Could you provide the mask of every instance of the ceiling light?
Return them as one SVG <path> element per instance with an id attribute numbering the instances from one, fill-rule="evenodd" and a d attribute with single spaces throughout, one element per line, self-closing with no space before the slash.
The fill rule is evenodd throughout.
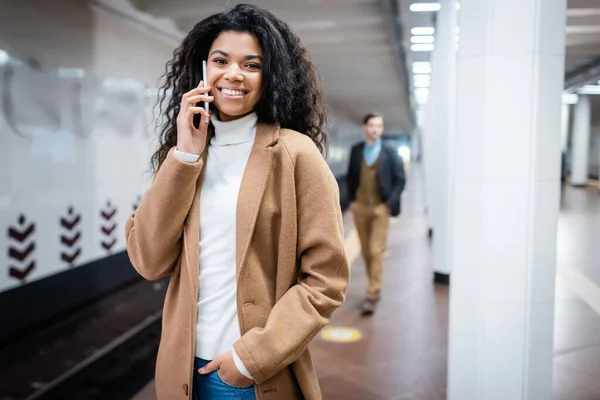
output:
<path id="1" fill-rule="evenodd" d="M 430 12 L 439 11 L 441 7 L 442 6 L 438 3 L 415 3 L 410 5 L 410 10 L 413 12 Z"/>
<path id="2" fill-rule="evenodd" d="M 412 45 L 411 46 L 411 50 L 417 52 L 432 51 L 434 47 L 433 44 L 414 44 Z"/>
<path id="3" fill-rule="evenodd" d="M 415 85 L 427 85 L 425 86 L 418 86 L 421 87 L 429 87 L 430 81 L 430 75 L 415 75 L 413 76 Z"/>
<path id="4" fill-rule="evenodd" d="M 430 74 L 418 74 L 414 76 L 415 81 L 416 80 L 428 80 L 430 76 Z"/>
<path id="5" fill-rule="evenodd" d="M 566 26 L 565 30 L 567 34 L 595 34 L 600 33 L 600 26 L 596 25 L 579 25 L 575 26 Z"/>
<path id="6" fill-rule="evenodd" d="M 600 8 L 572 8 L 567 10 L 567 17 L 581 17 L 600 16 Z"/>
<path id="7" fill-rule="evenodd" d="M 427 74 L 431 73 L 431 64 L 428 62 L 414 62 L 413 65 L 413 73 L 416 74 Z"/>
<path id="8" fill-rule="evenodd" d="M 0 65 L 4 65 L 8 64 L 9 58 L 10 60 L 9 54 L 5 51 L 1 49 L 0 50 Z"/>
<path id="9" fill-rule="evenodd" d="M 433 35 L 435 32 L 435 28 L 431 27 L 415 27 L 411 29 L 411 34 L 414 35 Z"/>
<path id="10" fill-rule="evenodd" d="M 417 103 L 422 105 L 427 103 L 429 96 L 429 89 L 427 88 L 416 88 L 414 91 L 415 99 Z"/>
<path id="11" fill-rule="evenodd" d="M 426 75 L 431 73 L 431 68 L 429 67 L 424 67 L 422 68 L 413 68 L 413 75 Z"/>
<path id="12" fill-rule="evenodd" d="M 434 37 L 432 36 L 412 36 L 411 39 L 411 43 L 418 43 L 416 44 L 423 43 L 433 43 L 434 41 Z"/>

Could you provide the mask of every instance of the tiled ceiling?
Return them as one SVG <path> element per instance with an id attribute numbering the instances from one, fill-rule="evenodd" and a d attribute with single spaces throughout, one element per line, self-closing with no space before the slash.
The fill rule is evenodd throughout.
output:
<path id="1" fill-rule="evenodd" d="M 412 63 L 430 60 L 431 51 L 411 52 L 411 29 L 417 27 L 435 27 L 436 12 L 412 12 L 408 9 L 412 3 L 426 3 L 432 1 L 424 0 L 248 0 L 243 2 L 255 4 L 282 16 L 302 38 L 316 62 L 323 77 L 328 102 L 340 127 L 348 124 L 358 126 L 362 117 L 368 110 L 376 109 L 386 114 L 386 128 L 391 133 L 408 133 L 414 127 L 412 92 Z M 565 73 L 568 77 L 597 65 L 600 79 L 600 0 L 568 0 L 566 43 Z M 195 23 L 238 2 L 234 0 L 94 0 L 94 2 L 110 4 L 112 8 L 125 3 L 142 18 L 151 18 L 155 21 L 167 21 L 174 27 L 178 41 Z M 401 51 L 397 51 L 399 35 L 401 39 Z M 398 9 L 397 19 L 391 9 Z M 400 35 L 393 34 L 398 26 Z"/>
<path id="2" fill-rule="evenodd" d="M 566 71 L 567 75 L 586 65 L 600 60 L 600 1 L 596 0 L 568 0 L 566 39 Z"/>

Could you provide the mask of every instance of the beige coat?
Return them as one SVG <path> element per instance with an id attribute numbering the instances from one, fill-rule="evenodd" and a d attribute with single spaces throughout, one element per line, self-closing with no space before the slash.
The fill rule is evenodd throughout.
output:
<path id="1" fill-rule="evenodd" d="M 236 237 L 237 306 L 241 337 L 234 345 L 235 350 L 255 380 L 257 398 L 269 400 L 321 399 L 320 388 L 308 349 L 309 343 L 329 321 L 334 310 L 342 304 L 349 279 L 349 267 L 343 244 L 343 229 L 337 184 L 329 168 L 310 138 L 296 132 L 259 123 L 255 140 L 242 181 L 238 199 Z M 162 334 L 156 369 L 156 388 L 159 400 L 191 399 L 198 295 L 199 257 L 199 237 L 201 173 L 206 159 L 202 157 L 197 163 L 187 164 L 174 157 L 172 148 L 139 207 L 126 223 L 127 248 L 132 264 L 143 277 L 152 281 L 171 273 L 170 283 L 165 299 Z"/>

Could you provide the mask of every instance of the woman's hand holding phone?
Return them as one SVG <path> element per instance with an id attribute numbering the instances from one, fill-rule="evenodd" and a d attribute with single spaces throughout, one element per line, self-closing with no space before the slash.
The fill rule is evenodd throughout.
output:
<path id="1" fill-rule="evenodd" d="M 202 80 L 197 87 L 184 94 L 182 98 L 179 113 L 177 117 L 177 150 L 188 153 L 200 155 L 203 151 L 206 143 L 207 131 L 210 120 L 210 114 L 201 106 L 196 105 L 200 102 L 212 102 L 215 97 L 208 95 L 211 86 L 205 86 Z M 193 120 L 195 114 L 201 114 L 200 123 L 198 129 L 194 125 Z"/>

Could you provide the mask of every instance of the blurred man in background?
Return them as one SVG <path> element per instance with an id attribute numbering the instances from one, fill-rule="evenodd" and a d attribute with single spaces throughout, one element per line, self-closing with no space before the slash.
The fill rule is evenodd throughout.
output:
<path id="1" fill-rule="evenodd" d="M 347 176 L 347 182 L 352 211 L 356 228 L 359 236 L 368 279 L 368 285 L 365 299 L 362 304 L 361 309 L 362 315 L 368 316 L 373 314 L 380 298 L 383 264 L 383 257 L 387 241 L 387 236 L 390 216 L 398 216 L 400 212 L 400 197 L 405 185 L 404 163 L 396 148 L 383 142 L 381 136 L 384 129 L 384 122 L 383 115 L 374 111 L 364 116 L 363 125 L 365 141 L 352 147 Z"/>

